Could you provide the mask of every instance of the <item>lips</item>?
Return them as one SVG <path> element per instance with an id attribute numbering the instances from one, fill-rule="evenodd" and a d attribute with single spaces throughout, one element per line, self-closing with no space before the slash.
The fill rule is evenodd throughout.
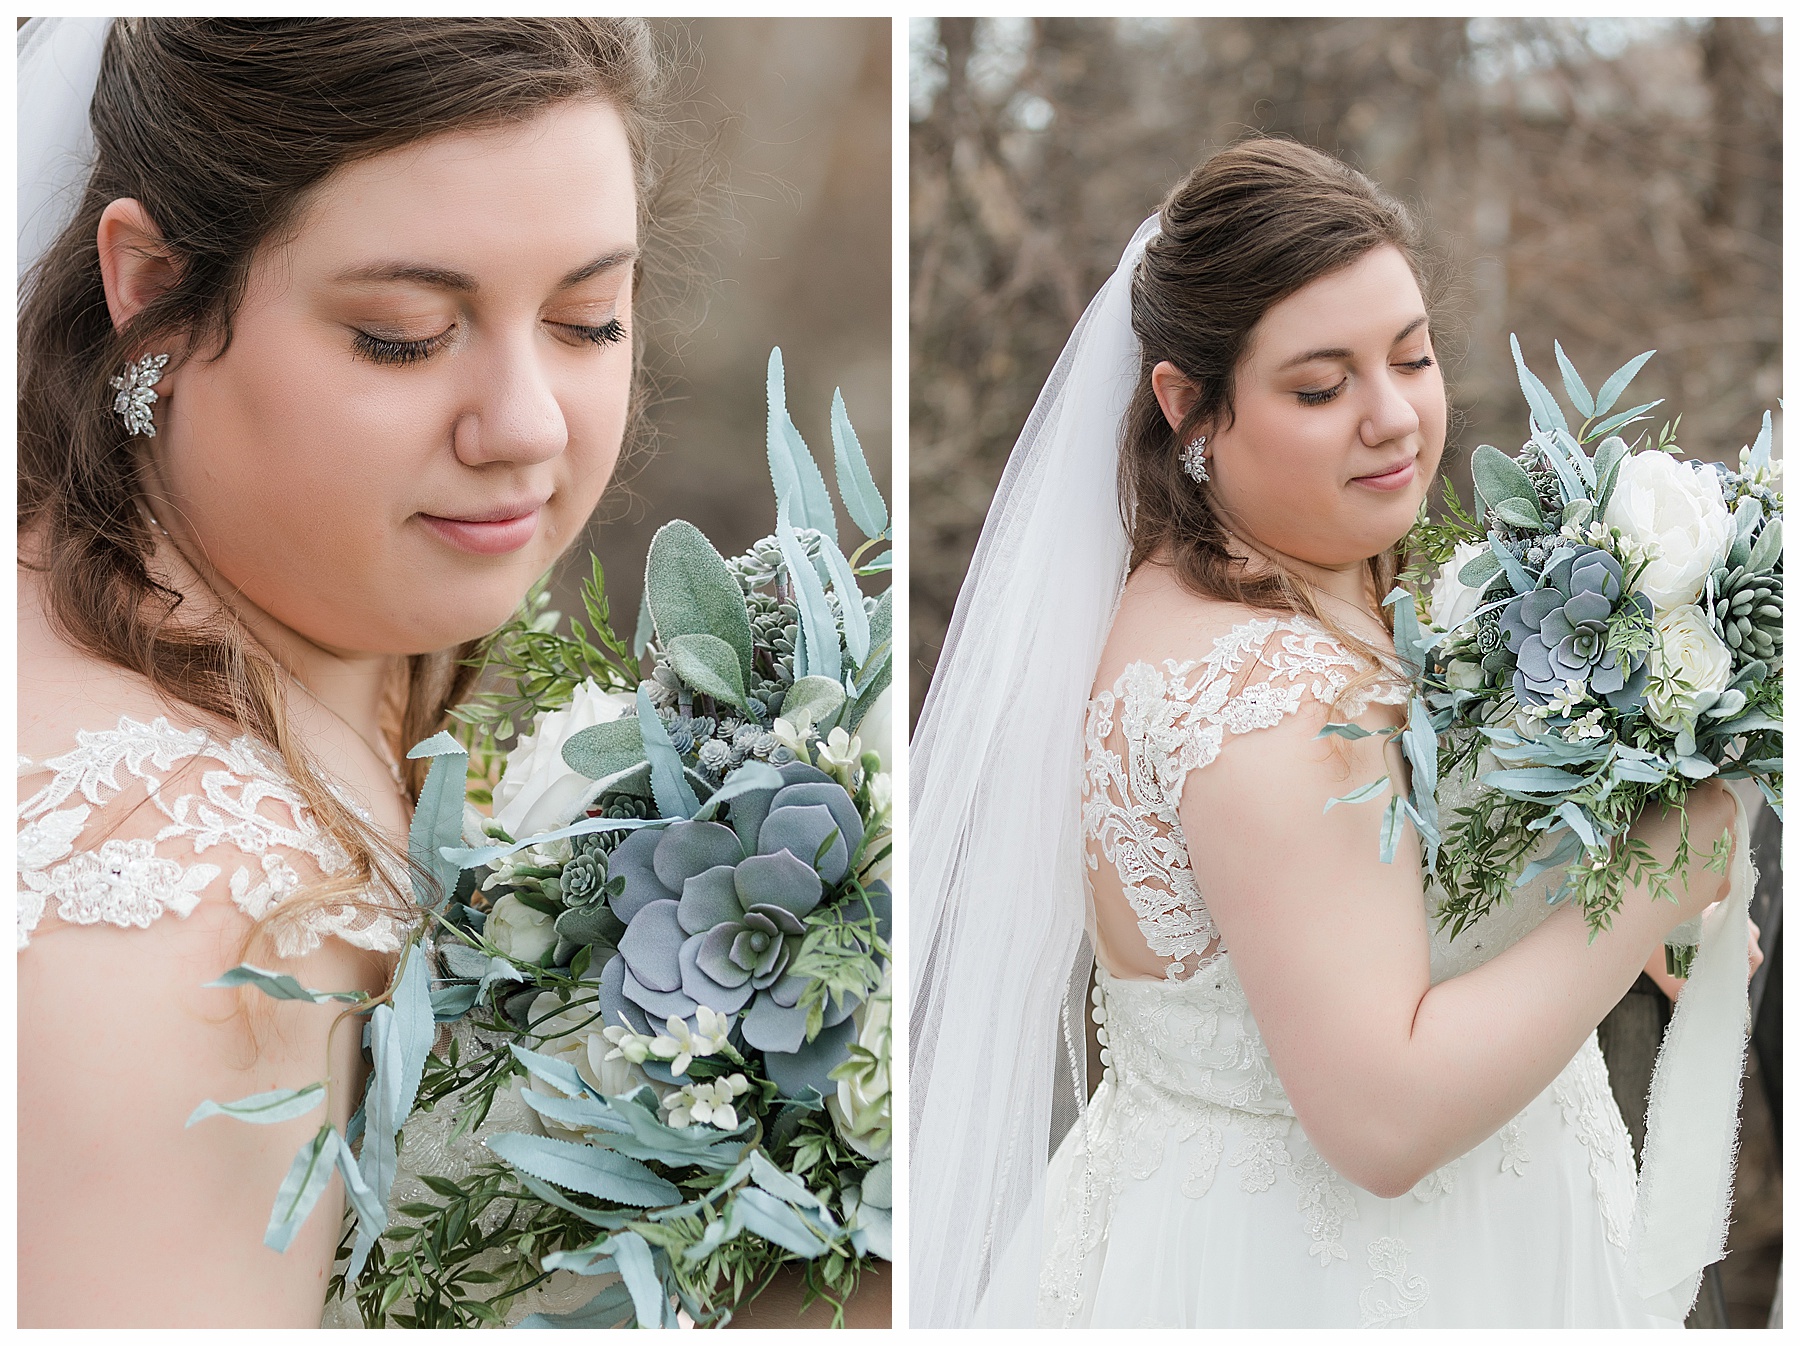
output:
<path id="1" fill-rule="evenodd" d="M 1352 478 L 1352 483 L 1380 491 L 1394 491 L 1402 489 L 1412 482 L 1416 473 L 1416 458 L 1409 458 L 1380 472 Z"/>
<path id="2" fill-rule="evenodd" d="M 469 554 L 486 556 L 503 555 L 516 551 L 528 544 L 535 535 L 544 501 L 529 500 L 507 503 L 454 515 L 438 515 L 422 512 L 416 516 L 429 532 L 452 547 Z"/>

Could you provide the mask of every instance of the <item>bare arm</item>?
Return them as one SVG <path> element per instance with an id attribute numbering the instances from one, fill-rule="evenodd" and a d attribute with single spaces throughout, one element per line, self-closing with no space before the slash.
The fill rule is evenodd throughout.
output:
<path id="1" fill-rule="evenodd" d="M 1180 812 L 1189 837 L 1231 837 L 1230 846 L 1196 848 L 1191 861 L 1282 1082 L 1309 1138 L 1337 1171 L 1379 1196 L 1400 1195 L 1427 1173 L 1491 1135 L 1550 1083 L 1634 980 L 1666 932 L 1719 896 L 1723 881 L 1695 866 L 1679 906 L 1630 889 L 1610 929 L 1591 942 L 1578 909 L 1558 910 L 1519 943 L 1468 974 L 1431 987 L 1421 874 L 1411 846 L 1387 866 L 1378 857 L 1379 804 L 1341 805 L 1324 814 L 1325 801 L 1400 767 L 1378 740 L 1316 740 L 1326 710 L 1311 700 L 1283 723 L 1232 743 L 1214 764 L 1189 776 Z M 1714 784 L 1689 800 L 1695 850 L 1704 855 L 1731 815 L 1724 787 Z M 1665 858 L 1673 849 L 1673 826 L 1657 820 L 1639 832 Z"/>
<path id="2" fill-rule="evenodd" d="M 328 1033 L 339 1008 L 256 999 L 244 1013 L 234 992 L 201 988 L 235 963 L 249 921 L 223 896 L 211 892 L 187 920 L 165 915 L 145 929 L 47 924 L 19 956 L 19 1221 L 19 1320 L 22 1326 L 317 1327 L 339 1230 L 343 1188 L 336 1177 L 285 1255 L 261 1242 L 277 1190 L 294 1153 L 328 1117 L 325 1108 L 286 1123 L 258 1126 L 218 1117 L 184 1128 L 196 1104 L 314 1082 L 326 1074 Z M 325 989 L 379 989 L 382 971 L 370 956 L 330 939 L 317 953 L 285 966 L 306 984 Z M 350 1020 L 331 1038 L 332 1122 L 343 1127 L 360 1087 L 360 1020 Z"/>

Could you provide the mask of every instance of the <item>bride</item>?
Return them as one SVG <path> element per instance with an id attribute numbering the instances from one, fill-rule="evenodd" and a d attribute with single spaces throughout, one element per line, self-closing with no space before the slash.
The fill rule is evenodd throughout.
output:
<path id="1" fill-rule="evenodd" d="M 578 535 L 608 482 L 635 408 L 632 306 L 657 68 L 641 21 L 569 18 L 357 20 L 131 19 L 34 24 L 21 33 L 28 153 L 22 155 L 19 435 L 19 1317 L 23 1326 L 318 1326 L 338 1234 L 339 1186 L 283 1255 L 262 1245 L 272 1197 L 317 1116 L 266 1126 L 184 1122 L 201 1099 L 235 1099 L 331 1072 L 330 1120 L 343 1127 L 361 1088 L 357 1021 L 294 1002 L 244 1001 L 203 985 L 240 960 L 278 967 L 310 987 L 383 991 L 412 914 L 403 838 L 424 765 L 397 755 L 438 728 L 472 676 L 461 662 Z"/>
<path id="2" fill-rule="evenodd" d="M 1406 699 L 1381 601 L 1445 443 L 1446 405 L 1412 223 L 1402 208 L 1336 160 L 1284 140 L 1252 139 L 1216 155 L 1185 180 L 1137 235 L 1071 338 L 1007 467 L 913 743 L 912 1311 L 916 1325 L 1218 1326 L 1680 1326 L 1703 1255 L 1665 1279 L 1666 1249 L 1645 1247 L 1633 1157 L 1592 1031 L 1675 927 L 1723 895 L 1724 881 L 1695 865 L 1671 903 L 1632 889 L 1610 929 L 1591 942 L 1576 910 L 1547 908 L 1540 883 L 1453 941 L 1433 932 L 1417 853 L 1381 864 L 1374 808 L 1327 802 L 1404 765 L 1382 737 L 1319 739 L 1327 721 L 1397 725 Z M 1689 843 L 1701 853 L 1731 824 L 1730 792 L 1712 781 L 1688 798 Z M 1633 834 L 1665 860 L 1675 852 L 1679 819 L 1644 817 Z M 1105 1071 L 1090 1103 L 1084 1083 L 1084 1014 L 1091 1009 Z"/>

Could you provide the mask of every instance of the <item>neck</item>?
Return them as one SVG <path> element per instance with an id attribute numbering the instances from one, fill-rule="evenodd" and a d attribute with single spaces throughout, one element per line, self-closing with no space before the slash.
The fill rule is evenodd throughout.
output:
<path id="1" fill-rule="evenodd" d="M 1228 546 L 1232 554 L 1244 560 L 1252 575 L 1268 573 L 1278 568 L 1303 578 L 1318 597 L 1329 602 L 1347 605 L 1359 613 L 1380 620 L 1380 596 L 1373 594 L 1367 560 L 1361 560 L 1330 566 L 1302 560 L 1263 545 L 1234 532 L 1228 532 Z"/>

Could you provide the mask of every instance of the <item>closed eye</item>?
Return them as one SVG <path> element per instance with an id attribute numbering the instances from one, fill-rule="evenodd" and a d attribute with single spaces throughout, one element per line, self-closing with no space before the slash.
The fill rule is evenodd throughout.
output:
<path id="1" fill-rule="evenodd" d="M 442 332 L 428 338 L 408 340 L 381 337 L 358 329 L 354 332 L 353 347 L 360 356 L 379 364 L 406 365 L 426 359 L 446 344 L 457 328 L 453 324 Z"/>
<path id="2" fill-rule="evenodd" d="M 622 322 L 616 317 L 603 324 L 595 325 L 560 323 L 552 324 L 572 335 L 576 340 L 602 346 L 611 345 L 624 340 L 627 334 Z"/>

